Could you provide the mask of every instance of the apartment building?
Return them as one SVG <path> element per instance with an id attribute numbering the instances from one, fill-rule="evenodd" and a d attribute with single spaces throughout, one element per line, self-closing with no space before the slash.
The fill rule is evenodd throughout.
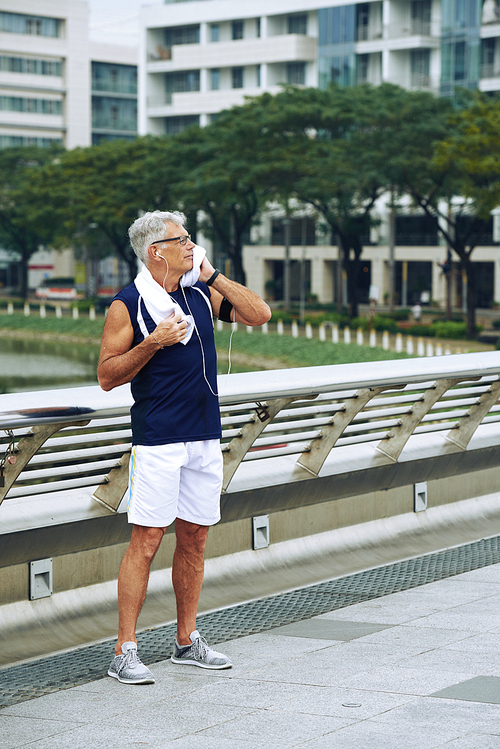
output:
<path id="1" fill-rule="evenodd" d="M 0 147 L 33 144 L 45 147 L 56 141 L 69 148 L 91 145 L 103 138 L 134 137 L 137 133 L 137 50 L 130 47 L 119 47 L 93 43 L 89 37 L 89 4 L 83 0 L 3 0 L 0 12 Z"/>
<path id="2" fill-rule="evenodd" d="M 500 91 L 500 0 L 371 0 L 362 3 L 343 0 L 182 0 L 165 0 L 164 4 L 143 8 L 139 62 L 139 129 L 141 133 L 172 134 L 195 122 L 204 127 L 223 109 L 244 103 L 244 97 L 279 91 L 282 83 L 325 88 L 332 80 L 344 85 L 390 82 L 410 89 L 427 90 L 443 96 L 452 96 L 457 86 L 485 91 Z M 446 249 L 433 231 L 429 232 L 424 216 L 413 213 L 408 206 L 396 219 L 396 295 L 400 303 L 409 304 L 421 298 L 444 302 L 446 284 L 439 265 L 446 257 Z M 310 228 L 302 241 L 300 225 L 307 219 L 296 212 L 297 230 L 290 249 L 292 260 L 292 295 L 299 295 L 299 263 L 304 262 L 308 289 L 323 303 L 335 298 L 337 249 Z M 282 293 L 284 256 L 282 217 L 268 213 L 260 227 L 254 227 L 244 260 L 249 286 L 269 297 L 268 289 Z M 377 207 L 380 228 L 367 237 L 359 286 L 367 301 L 370 289 L 377 289 L 381 302 L 388 293 L 388 212 L 382 200 Z M 491 233 L 474 253 L 481 287 L 480 305 L 500 302 L 500 257 L 498 241 L 494 241 L 492 221 Z M 465 296 L 461 271 L 455 266 L 453 289 L 454 304 L 460 305 Z"/>
<path id="3" fill-rule="evenodd" d="M 3 0 L 0 12 L 0 147 L 35 145 L 45 147 L 58 143 L 69 149 L 99 143 L 104 139 L 133 138 L 137 135 L 137 48 L 92 42 L 89 33 L 89 7 L 85 0 Z M 45 250 L 35 254 L 30 261 L 29 284 L 32 289 L 48 276 L 71 276 L 75 274 L 75 265 L 72 251 L 56 253 Z M 15 288 L 19 276 L 17 263 L 11 254 L 0 248 L 0 287 Z"/>

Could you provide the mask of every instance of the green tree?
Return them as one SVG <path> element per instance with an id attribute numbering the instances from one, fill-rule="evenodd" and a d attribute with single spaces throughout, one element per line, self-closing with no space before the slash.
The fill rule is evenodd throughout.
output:
<path id="1" fill-rule="evenodd" d="M 50 222 L 38 223 L 37 216 L 44 206 L 42 197 L 31 192 L 31 185 L 44 164 L 50 163 L 61 151 L 57 146 L 47 149 L 32 146 L 0 149 L 0 244 L 7 250 L 20 255 L 22 272 L 20 293 L 26 299 L 28 291 L 28 267 L 31 256 L 45 243 L 49 243 L 52 237 Z"/>
<path id="2" fill-rule="evenodd" d="M 197 208 L 200 212 L 199 227 L 208 238 L 221 244 L 232 260 L 235 279 L 241 283 L 245 284 L 245 274 L 242 258 L 243 245 L 252 225 L 256 223 L 273 190 L 262 177 L 264 169 L 258 145 L 260 135 L 258 125 L 245 107 L 236 107 L 220 114 L 215 122 L 202 129 L 191 128 L 175 137 L 175 150 L 178 161 L 178 183 L 175 190 L 185 211 L 195 213 Z"/>
<path id="3" fill-rule="evenodd" d="M 262 161 L 263 179 L 274 183 L 275 195 L 287 206 L 293 205 L 293 199 L 310 204 L 325 221 L 331 233 L 332 243 L 338 244 L 348 283 L 350 315 L 358 315 L 358 282 L 364 238 L 376 222 L 372 212 L 377 200 L 394 185 L 395 177 L 392 161 L 395 141 L 401 131 L 413 129 L 412 140 L 421 138 L 418 128 L 423 129 L 430 112 L 436 118 L 440 110 L 433 95 L 408 91 L 389 83 L 376 87 L 365 85 L 350 87 L 331 86 L 328 90 L 287 88 L 275 96 L 265 94 L 246 105 L 253 109 L 253 120 L 260 123 L 259 157 Z"/>
<path id="4" fill-rule="evenodd" d="M 85 249 L 92 255 L 101 257 L 113 254 L 127 263 L 131 282 L 137 273 L 137 259 L 130 245 L 127 232 L 130 225 L 141 213 L 148 210 L 163 209 L 173 201 L 174 169 L 171 165 L 171 138 L 148 136 L 129 141 L 123 140 L 107 141 L 89 148 L 77 148 L 63 153 L 58 159 L 41 170 L 32 186 L 32 191 L 44 196 L 50 208 L 50 216 L 39 215 L 40 222 L 49 221 L 58 225 L 52 240 L 56 246 L 71 246 Z"/>
<path id="5" fill-rule="evenodd" d="M 398 143 L 398 172 L 395 179 L 399 185 L 433 221 L 438 231 L 460 259 L 467 278 L 467 327 L 470 338 L 475 335 L 476 300 L 477 290 L 474 264 L 471 257 L 491 221 L 491 211 L 500 204 L 500 99 L 479 93 L 469 94 L 464 93 L 455 108 L 448 111 L 444 131 L 440 134 L 431 120 L 426 124 L 428 145 L 422 138 L 422 149 L 410 137 L 410 132 L 401 133 Z"/>

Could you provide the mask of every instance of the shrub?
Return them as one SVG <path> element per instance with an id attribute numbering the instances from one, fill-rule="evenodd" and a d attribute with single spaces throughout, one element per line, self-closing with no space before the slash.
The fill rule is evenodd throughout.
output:
<path id="1" fill-rule="evenodd" d="M 410 335 L 415 336 L 433 337 L 435 335 L 433 326 L 427 325 L 413 325 L 405 330 L 406 333 Z"/>
<path id="2" fill-rule="evenodd" d="M 453 339 L 467 339 L 467 324 L 464 322 L 458 322 L 448 321 L 446 322 L 437 322 L 433 324 L 434 333 L 435 337 Z M 482 326 L 476 325 L 476 335 L 482 330 Z"/>

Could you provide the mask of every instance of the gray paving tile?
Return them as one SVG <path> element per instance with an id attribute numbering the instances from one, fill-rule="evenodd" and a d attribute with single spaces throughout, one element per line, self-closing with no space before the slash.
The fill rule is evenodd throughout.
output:
<path id="1" fill-rule="evenodd" d="M 287 625 L 271 630 L 271 634 L 305 638 L 312 638 L 337 641 L 347 641 L 386 629 L 392 625 L 388 624 L 383 625 L 375 623 L 350 621 L 329 619 L 325 618 L 314 618 Z"/>
<path id="2" fill-rule="evenodd" d="M 374 691 L 350 689 L 339 687 L 320 687 L 301 685 L 300 694 L 279 705 L 279 710 L 293 713 L 305 712 L 311 715 L 327 715 L 345 718 L 355 722 L 383 714 L 416 698 L 409 695 L 400 695 Z"/>
<path id="3" fill-rule="evenodd" d="M 455 649 L 451 649 L 445 647 L 435 649 L 398 661 L 398 666 L 403 667 L 418 668 L 423 670 L 434 669 L 439 669 L 457 671 L 466 671 L 474 675 L 484 674 L 488 674 L 496 668 L 500 668 L 500 652 L 496 653 L 491 653 L 476 651 L 469 652 L 465 647 L 461 650 Z"/>
<path id="4" fill-rule="evenodd" d="M 432 696 L 456 700 L 461 700 L 496 704 L 500 704 L 500 676 L 482 675 L 474 678 L 451 685 L 433 694 Z"/>
<path id="5" fill-rule="evenodd" d="M 367 749 L 371 747 L 375 749 L 435 749 L 442 746 L 446 742 L 456 737 L 450 727 L 428 725 L 426 728 L 417 728 L 409 733 L 406 726 L 388 726 L 377 719 L 373 719 L 353 724 L 335 731 L 335 732 L 296 746 L 302 749 Z"/>
<path id="6" fill-rule="evenodd" d="M 274 748 L 287 748 L 332 732 L 350 723 L 351 719 L 344 719 L 337 717 L 310 715 L 303 713 L 295 713 L 263 710 L 200 732 L 199 735 L 215 738 L 246 740 L 249 747 L 257 747 L 266 746 Z"/>
<path id="7" fill-rule="evenodd" d="M 423 671 L 415 668 L 402 668 L 393 664 L 368 671 L 358 672 L 344 677 L 344 685 L 354 688 L 382 691 L 388 691 L 394 693 L 425 696 L 461 681 L 468 679 L 471 675 L 463 672 L 430 670 Z"/>
<path id="8" fill-rule="evenodd" d="M 55 720 L 38 720 L 31 718 L 5 715 L 0 712 L 0 749 L 17 749 L 37 740 L 49 737 L 49 742 L 57 740 L 58 735 L 63 735 L 66 747 L 72 746 L 67 737 L 71 731 L 77 724 L 76 722 L 61 721 Z"/>
<path id="9" fill-rule="evenodd" d="M 444 745 L 443 749 L 498 749 L 499 745 L 499 739 L 498 735 L 492 735 L 469 733 L 465 736 L 448 742 Z"/>
<path id="10" fill-rule="evenodd" d="M 460 736 L 472 731 L 486 730 L 491 722 L 498 717 L 498 708 L 491 704 L 473 704 L 469 702 L 459 702 L 447 699 L 436 699 L 430 696 L 414 700 L 392 710 L 377 718 L 378 722 L 387 724 L 387 726 L 407 726 L 409 731 L 419 727 L 424 728 L 429 725 L 444 725 L 449 726 Z"/>
<path id="11" fill-rule="evenodd" d="M 294 698 L 301 700 L 307 687 L 300 684 L 279 683 L 244 679 L 217 679 L 205 684 L 192 693 L 191 698 L 221 705 L 229 705 L 244 706 L 248 708 L 270 708 L 274 706 L 283 708 Z"/>
<path id="12" fill-rule="evenodd" d="M 477 633 L 466 630 L 420 626 L 421 618 L 417 627 L 416 622 L 409 624 L 403 624 L 394 628 L 369 635 L 363 638 L 363 643 L 384 644 L 390 643 L 394 646 L 404 647 L 409 655 L 463 641 Z"/>

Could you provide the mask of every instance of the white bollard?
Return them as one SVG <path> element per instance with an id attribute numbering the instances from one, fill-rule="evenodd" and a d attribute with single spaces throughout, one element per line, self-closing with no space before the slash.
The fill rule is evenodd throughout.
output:
<path id="1" fill-rule="evenodd" d="M 94 320 L 96 319 L 96 315 L 95 308 L 92 304 L 89 309 L 89 318 L 90 320 Z"/>
<path id="2" fill-rule="evenodd" d="M 56 314 L 56 318 L 62 318 L 62 309 L 60 305 L 57 305 L 55 310 Z"/>
<path id="3" fill-rule="evenodd" d="M 46 309 L 45 304 L 40 304 L 39 312 L 40 318 L 46 318 Z"/>
<path id="4" fill-rule="evenodd" d="M 434 348 L 432 343 L 430 342 L 428 342 L 426 348 L 426 355 L 427 357 L 431 357 L 434 356 Z"/>
<path id="5" fill-rule="evenodd" d="M 408 336 L 406 340 L 406 353 L 410 355 L 413 355 L 414 351 L 413 337 L 412 336 Z"/>
<path id="6" fill-rule="evenodd" d="M 420 337 L 417 342 L 417 355 L 419 356 L 423 356 L 425 355 L 425 351 L 424 342 L 422 338 Z"/>
<path id="7" fill-rule="evenodd" d="M 73 319 L 75 320 L 79 319 L 79 312 L 77 307 L 73 307 L 72 314 Z"/>
<path id="8" fill-rule="evenodd" d="M 319 326 L 318 332 L 319 334 L 319 340 L 325 342 L 326 340 L 326 332 L 325 327 L 323 323 L 322 322 Z"/>
<path id="9" fill-rule="evenodd" d="M 398 353 L 402 353 L 403 351 L 403 341 L 402 334 L 397 332 L 396 336 L 395 345 L 397 354 Z"/>
<path id="10" fill-rule="evenodd" d="M 446 347 L 444 351 L 444 355 L 447 356 L 452 354 L 451 349 L 448 347 Z"/>
<path id="11" fill-rule="evenodd" d="M 106 319 L 109 311 L 109 306 L 106 306 L 104 312 L 104 316 Z"/>
<path id="12" fill-rule="evenodd" d="M 30 316 L 30 307 L 29 303 L 25 303 L 24 306 L 24 316 Z"/>
<path id="13" fill-rule="evenodd" d="M 277 334 L 279 335 L 283 335 L 283 322 L 280 318 L 277 323 Z"/>
<path id="14" fill-rule="evenodd" d="M 232 331 L 236 332 L 238 329 L 238 323 L 236 322 L 232 322 L 231 325 Z"/>
<path id="15" fill-rule="evenodd" d="M 261 330 L 263 334 L 268 334 L 268 323 L 266 322 L 261 326 Z"/>
<path id="16" fill-rule="evenodd" d="M 443 348 L 441 343 L 437 343 L 436 345 L 435 354 L 437 356 L 443 356 Z"/>
<path id="17" fill-rule="evenodd" d="M 388 331 L 384 331 L 382 337 L 382 346 L 384 350 L 389 350 L 390 346 L 390 340 Z"/>
<path id="18" fill-rule="evenodd" d="M 296 320 L 293 320 L 292 323 L 291 330 L 292 336 L 293 338 L 297 338 L 299 337 L 299 333 L 298 324 Z"/>
<path id="19" fill-rule="evenodd" d="M 362 327 L 357 329 L 356 341 L 358 345 L 363 346 L 364 344 L 364 339 Z"/>
<path id="20" fill-rule="evenodd" d="M 349 327 L 346 326 L 344 329 L 344 343 L 349 344 L 351 343 L 351 332 L 349 328 Z"/>
<path id="21" fill-rule="evenodd" d="M 369 338 L 369 343 L 370 347 L 376 347 L 377 345 L 376 332 L 373 328 L 372 330 L 371 328 Z"/>
<path id="22" fill-rule="evenodd" d="M 247 333 L 252 333 L 253 331 L 253 327 L 249 325 L 246 326 Z"/>
<path id="23" fill-rule="evenodd" d="M 337 324 L 333 324 L 332 327 L 332 342 L 334 343 L 338 343 L 339 341 L 339 329 Z"/>
<path id="24" fill-rule="evenodd" d="M 307 339 L 312 339 L 313 337 L 313 335 L 311 323 L 307 322 L 305 326 L 305 334 Z"/>
<path id="25" fill-rule="evenodd" d="M 14 313 L 14 306 L 12 302 L 9 302 L 8 304 L 7 311 L 8 315 L 13 315 Z"/>
<path id="26" fill-rule="evenodd" d="M 218 319 L 217 320 L 216 327 L 217 331 L 222 331 L 224 328 L 224 324 L 222 320 Z"/>

